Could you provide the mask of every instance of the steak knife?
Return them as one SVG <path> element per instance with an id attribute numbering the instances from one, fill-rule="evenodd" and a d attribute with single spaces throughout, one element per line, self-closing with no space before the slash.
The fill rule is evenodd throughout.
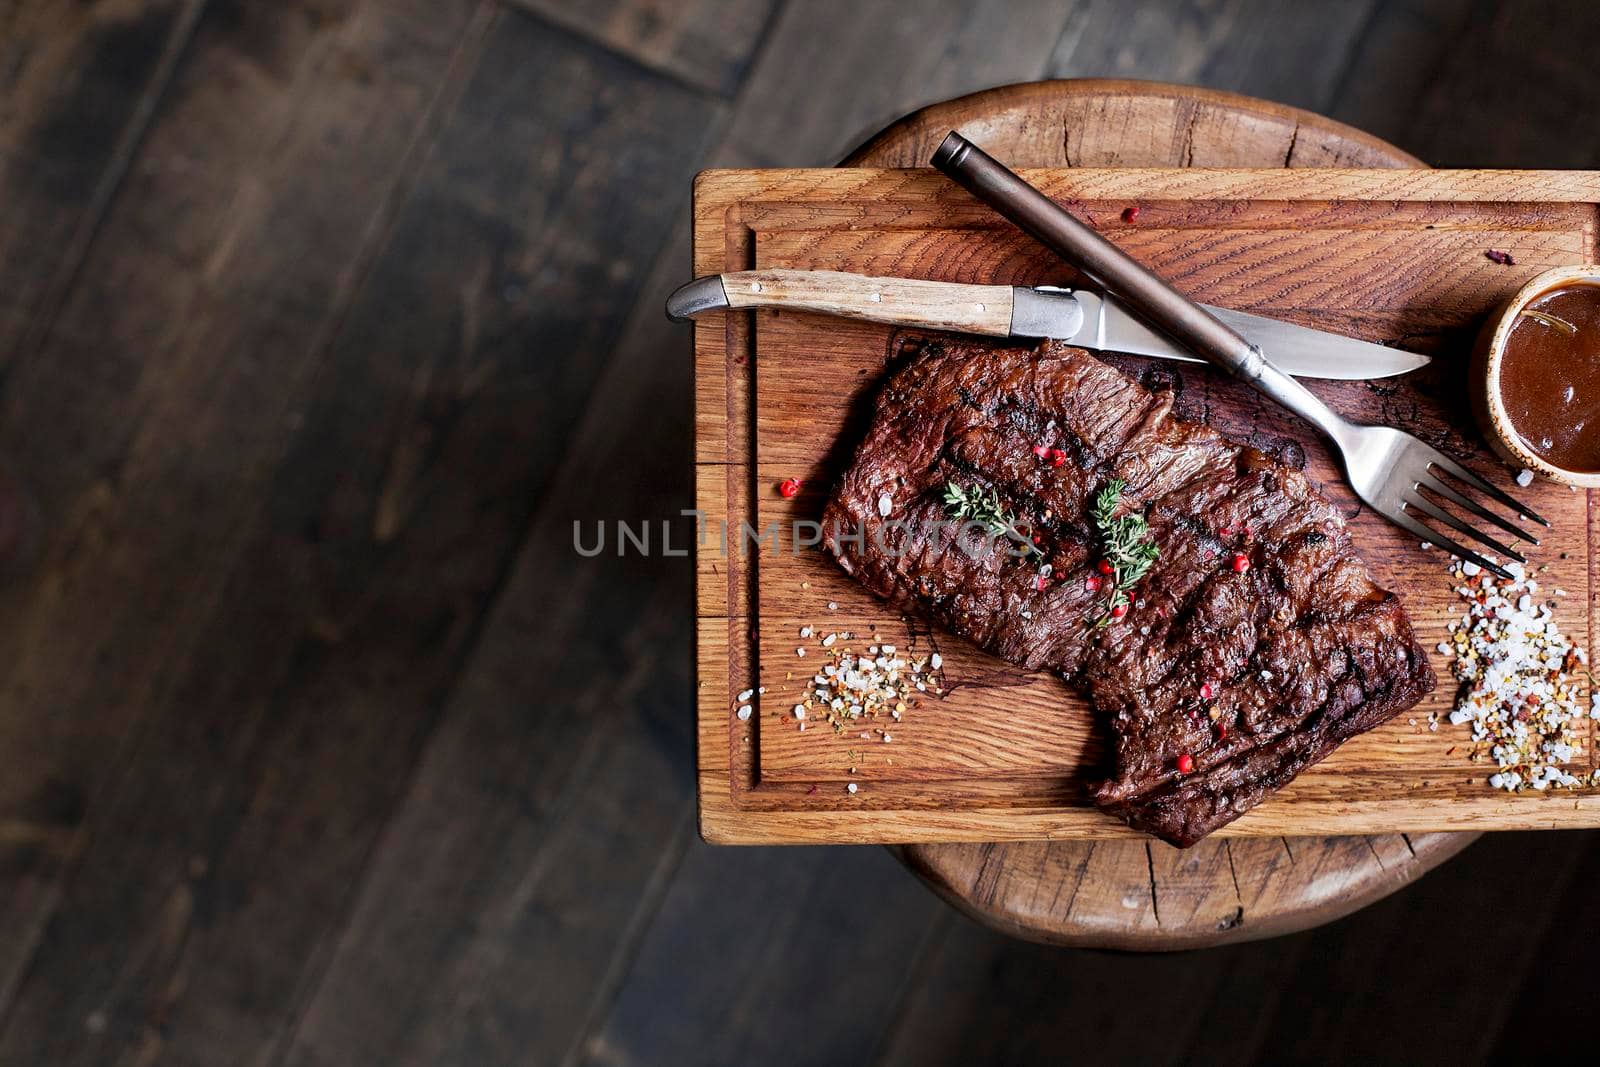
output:
<path id="1" fill-rule="evenodd" d="M 708 312 L 733 309 L 774 308 L 816 312 L 885 324 L 955 331 L 1002 338 L 1058 339 L 1089 349 L 1206 363 L 1148 327 L 1116 301 L 1088 290 L 955 283 L 867 276 L 841 272 L 767 269 L 705 276 L 680 287 L 668 298 L 666 312 L 673 321 L 686 321 Z M 1430 363 L 1428 356 L 1242 312 L 1207 306 L 1207 310 L 1254 344 L 1273 352 L 1276 364 L 1296 377 L 1348 380 L 1371 380 L 1403 374 Z"/>

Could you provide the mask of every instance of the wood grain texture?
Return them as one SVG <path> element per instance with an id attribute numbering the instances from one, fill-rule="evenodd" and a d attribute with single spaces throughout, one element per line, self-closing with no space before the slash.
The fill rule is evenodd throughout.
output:
<path id="1" fill-rule="evenodd" d="M 846 840 L 885 842 L 1117 836 L 1128 832 L 1086 806 L 1083 787 L 1100 757 L 1085 705 L 1054 680 L 1009 671 L 946 635 L 925 633 L 872 599 L 816 552 L 736 539 L 725 558 L 728 579 L 702 583 L 702 626 L 727 632 L 728 652 L 701 656 L 702 831 L 717 841 Z M 1313 382 L 1317 394 L 1348 415 L 1403 426 L 1509 480 L 1482 456 L 1460 389 L 1468 339 L 1486 312 L 1544 267 L 1593 259 L 1600 175 L 1584 172 L 1035 170 L 1028 177 L 1200 300 L 1434 351 L 1434 364 L 1400 383 Z M 787 530 L 812 517 L 859 430 L 885 362 L 901 344 L 887 327 L 786 312 L 760 312 L 752 335 L 735 314 L 697 323 L 697 455 L 709 479 L 728 474 L 720 515 L 730 530 Z M 924 171 L 708 171 L 697 180 L 696 273 L 733 267 L 835 269 L 973 283 L 1070 283 L 1070 272 L 991 217 L 940 176 Z M 1596 823 L 1600 796 L 1514 797 L 1488 791 L 1459 730 L 1428 730 L 1428 716 L 1450 710 L 1448 683 L 1407 715 L 1352 741 L 1223 833 L 1360 833 Z M 1182 371 L 1178 409 L 1237 439 L 1305 455 L 1307 472 L 1351 519 L 1352 535 L 1380 584 L 1408 592 L 1408 608 L 1426 648 L 1442 640 L 1457 606 L 1444 559 L 1360 508 L 1328 456 L 1291 417 L 1211 371 Z M 809 662 L 795 654 L 802 626 L 941 650 L 957 683 L 941 701 L 923 701 L 894 729 L 894 742 L 799 728 L 787 715 L 822 652 L 813 638 Z M 1537 555 L 1545 585 L 1568 590 L 1573 607 L 1588 602 L 1587 497 L 1540 484 L 1529 501 L 1556 525 Z M 745 724 L 733 718 L 732 692 L 766 686 L 760 714 Z M 772 490 L 785 477 L 803 477 L 812 491 L 787 500 Z M 1508 269 L 1483 257 L 1485 247 L 1512 249 L 1518 264 Z M 1567 632 L 1586 642 L 1589 618 L 1567 611 Z M 1136 223 L 1121 222 L 1123 206 L 1140 205 Z"/>
<path id="2" fill-rule="evenodd" d="M 1600 9 L 1591 4 L 1527 4 L 1509 0 L 1479 0 L 1465 20 L 1454 14 L 1450 3 L 1431 4 L 1444 14 L 1429 12 L 1432 31 L 1448 34 L 1458 45 L 1448 49 L 1426 82 L 1423 97 L 1395 118 L 1408 124 L 1404 137 L 1433 164 L 1445 166 L 1594 167 L 1600 159 L 1600 133 L 1590 121 L 1571 122 L 1570 116 L 1583 112 L 1592 92 L 1588 65 L 1569 47 L 1531 48 L 1528 42 L 1585 40 L 1600 32 Z M 1493 78 L 1485 73 L 1504 69 L 1515 62 L 1522 73 L 1516 78 Z M 1462 122 L 1462 114 L 1473 114 L 1473 123 Z"/>
<path id="3" fill-rule="evenodd" d="M 1335 4 L 1282 3 L 1277 0 L 1164 0 L 1160 3 L 1128 4 L 1118 0 L 1081 0 L 1054 51 L 1047 72 L 1050 77 L 1101 76 L 1160 79 L 1227 91 L 1237 103 L 1230 111 L 1247 112 L 1259 97 L 1323 112 L 1347 65 L 1352 43 L 1360 36 L 1380 0 L 1348 0 Z M 1103 150 L 1137 153 L 1141 141 L 1135 136 L 1095 139 Z M 1144 127 L 1130 126 L 1126 133 L 1133 134 Z M 1282 165 L 1275 161 L 1249 165 Z M 1126 161 L 1139 166 L 1137 156 Z"/>
<path id="4" fill-rule="evenodd" d="M 178 57 L 187 45 L 204 0 L 120 0 L 92 5 L 59 4 L 46 0 L 21 0 L 0 7 L 0 195 L 8 207 L 0 224 L 0 357 L 7 367 L 42 342 L 83 259 L 88 245 L 147 130 L 154 107 L 169 83 Z"/>
<path id="5" fill-rule="evenodd" d="M 731 850 L 699 846 L 687 856 L 601 1033 L 586 1046 L 582 1062 L 597 1067 L 631 1067 L 638 1064 L 866 1063 L 911 978 L 909 965 L 944 908 L 882 850 L 794 848 Z"/>
<path id="6" fill-rule="evenodd" d="M 1014 299 L 1011 286 L 934 284 L 916 279 L 871 277 L 832 271 L 776 269 L 733 272 L 720 276 L 729 306 L 738 310 L 765 309 L 811 312 L 887 324 L 953 330 L 1002 338 L 1010 334 Z"/>
<path id="7" fill-rule="evenodd" d="M 1169 951 L 1275 937 L 1346 916 L 1392 893 L 1474 842 L 1471 833 L 1425 833 L 1405 835 L 1209 839 L 1185 851 L 1157 842 L 1090 841 L 1066 856 L 1056 842 L 986 843 L 897 849 L 908 866 L 947 900 L 973 918 L 1007 934 L 1055 944 L 1143 951 Z"/>
<path id="8" fill-rule="evenodd" d="M 360 503 L 345 537 L 364 538 L 388 528 L 407 550 L 372 559 L 380 589 L 401 565 L 399 588 L 450 592 L 398 630 L 450 645 L 379 676 L 406 687 L 424 662 L 441 671 L 432 690 L 392 695 L 383 714 L 353 712 L 346 729 L 408 730 L 404 746 L 370 738 L 370 749 L 421 763 L 374 777 L 394 806 L 387 821 L 356 828 L 372 851 L 364 885 L 352 893 L 345 931 L 307 986 L 301 1021 L 280 1048 L 287 1062 L 560 1060 L 606 978 L 610 947 L 658 865 L 671 862 L 690 743 L 670 695 L 687 690 L 686 639 L 672 617 L 688 583 L 572 553 L 572 520 L 579 515 L 655 516 L 686 494 L 682 455 L 662 420 L 687 400 L 687 380 L 631 363 L 619 372 L 612 355 L 651 265 L 618 249 L 666 243 L 676 203 L 714 125 L 700 94 L 514 13 L 498 22 L 360 304 L 360 331 L 339 348 L 354 373 L 382 374 L 395 391 L 364 412 L 335 390 L 306 455 L 359 455 L 359 483 L 383 486 L 382 500 Z M 570 468 L 574 455 L 658 480 L 658 495 L 614 497 L 611 484 Z M 549 154 L 550 134 L 580 113 L 589 125 L 581 152 Z M 630 419 L 631 436 L 606 430 L 610 414 L 639 406 L 633 388 L 667 406 Z M 351 503 L 348 466 L 321 472 L 318 493 Z M 587 834 L 589 824 L 654 804 L 616 836 Z M 616 185 L 615 167 L 659 177 L 647 190 Z M 484 1001 L 486 972 L 526 996 Z M 588 884 L 585 871 L 610 869 L 617 880 L 602 891 Z M 382 607 L 346 643 L 393 611 Z M 642 438 L 657 446 L 624 463 Z M 518 1035 L 516 1052 L 503 1044 L 505 1026 Z M 351 448 L 372 433 L 384 445 Z M 464 175 L 457 159 L 483 161 Z M 621 732 L 639 743 L 609 744 Z M 501 604 L 489 619 L 471 614 Z"/>
<path id="9" fill-rule="evenodd" d="M 749 62 L 779 0 L 510 0 L 547 19 L 592 38 L 625 55 L 707 91 L 728 97 L 742 81 Z"/>
<path id="10" fill-rule="evenodd" d="M 196 30 L 125 182 L 112 202 L 49 343 L 11 368 L 2 447 L 29 470 L 46 520 L 39 568 L 4 590 L 9 671 L 4 745 L 15 761 L 1 801 L 9 812 L 40 790 L 79 796 L 76 861 L 6 1018 L 0 1057 L 9 1062 L 95 1063 L 162 1055 L 202 1062 L 265 1058 L 281 1035 L 307 962 L 337 917 L 362 853 L 351 846 L 404 778 L 409 745 L 358 692 L 387 676 L 426 714 L 428 682 L 398 679 L 397 662 L 447 671 L 455 643 L 432 603 L 407 601 L 421 585 L 359 581 L 339 591 L 326 581 L 345 499 L 302 490 L 327 466 L 324 453 L 295 452 L 320 379 L 339 374 L 326 349 L 379 240 L 395 190 L 408 188 L 417 141 L 431 138 L 431 112 L 473 27 L 477 3 L 215 5 Z M 382 560 L 364 525 L 344 525 L 343 559 Z M 397 626 L 387 641 L 356 622 L 366 608 Z M 332 770 L 350 750 L 384 751 L 382 760 Z M 369 747 L 347 728 L 365 721 L 387 744 Z"/>
<path id="11" fill-rule="evenodd" d="M 148 126 L 150 110 L 171 81 L 173 65 L 189 39 L 199 3 L 174 0 L 135 0 L 84 7 L 43 1 L 7 4 L 0 16 L 0 198 L 7 206 L 0 224 L 0 366 L 10 375 L 49 335 L 65 293 L 80 269 L 89 243 Z M 82 850 L 80 832 L 89 804 L 84 781 L 57 774 L 45 777 L 0 805 L 0 820 L 6 828 L 0 856 L 0 1006 L 8 1003 L 55 905 L 62 881 Z M 7 539 L 5 572 L 10 582 L 22 580 L 39 559 L 43 538 L 32 469 L 20 473 L 9 456 L 0 492 L 7 523 L 23 515 L 25 545 Z M 41 705 L 32 702 L 0 708 L 0 736 L 26 735 L 36 728 Z"/>
<path id="12" fill-rule="evenodd" d="M 727 145 L 748 166 L 812 165 L 836 158 L 918 102 L 931 102 L 1009 82 L 1040 77 L 1067 23 L 1077 14 L 1076 7 L 1053 0 L 973 0 L 963 3 L 863 4 L 856 0 L 811 0 L 784 5 L 763 46 L 763 68 L 754 72 L 730 124 Z"/>
<path id="13" fill-rule="evenodd" d="M 1468 113 L 1479 134 L 1480 150 L 1448 161 L 1437 156 L 1434 123 L 1425 121 L 1419 108 L 1435 98 L 1456 96 L 1466 83 L 1481 80 L 1483 70 L 1459 61 L 1464 54 L 1485 44 L 1480 35 L 1488 5 L 1508 6 L 1496 0 L 1390 0 L 1376 5 L 1344 59 L 1344 70 L 1335 89 L 1317 111 L 1395 145 L 1404 145 L 1413 156 L 1429 164 L 1446 163 L 1463 166 L 1536 166 L 1550 164 L 1543 155 L 1518 157 L 1496 152 L 1495 143 L 1502 137 L 1517 139 L 1518 130 L 1503 129 L 1504 117 L 1479 111 L 1452 111 L 1447 124 L 1459 128 Z M 1528 48 L 1520 61 L 1525 65 L 1542 65 L 1552 59 L 1544 48 Z"/>
<path id="14" fill-rule="evenodd" d="M 977 143 L 1002 143 L 1013 166 L 1052 167 L 1228 167 L 1297 166 L 1387 167 L 1416 165 L 1417 161 L 1358 129 L 1298 108 L 1195 86 L 1092 77 L 1041 81 L 973 93 L 916 111 L 867 141 L 844 159 L 848 167 L 922 167 L 951 129 L 959 129 Z"/>

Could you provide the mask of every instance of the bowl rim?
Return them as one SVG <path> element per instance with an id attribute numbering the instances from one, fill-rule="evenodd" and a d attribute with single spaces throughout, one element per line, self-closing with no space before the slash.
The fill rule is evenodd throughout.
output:
<path id="1" fill-rule="evenodd" d="M 1577 471 L 1559 467 L 1533 452 L 1516 429 L 1505 407 L 1500 385 L 1500 374 L 1505 345 L 1512 328 L 1528 304 L 1550 290 L 1566 284 L 1585 283 L 1600 287 L 1600 263 L 1550 268 L 1531 278 L 1507 300 L 1500 311 L 1487 345 L 1484 389 L 1492 430 L 1502 443 L 1527 469 L 1557 481 L 1585 488 L 1600 488 L 1600 471 Z"/>

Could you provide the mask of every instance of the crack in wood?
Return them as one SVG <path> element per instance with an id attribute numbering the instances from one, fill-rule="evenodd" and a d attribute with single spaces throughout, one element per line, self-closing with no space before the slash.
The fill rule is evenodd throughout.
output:
<path id="1" fill-rule="evenodd" d="M 1180 155 L 1181 161 L 1179 165 L 1186 168 L 1193 166 L 1194 142 L 1194 129 L 1197 123 L 1199 115 L 1199 108 L 1197 104 L 1191 101 L 1185 104 L 1184 110 L 1187 116 L 1184 129 Z"/>
<path id="2" fill-rule="evenodd" d="M 1079 891 L 1087 878 L 1088 867 L 1097 845 L 1096 840 L 1089 840 L 1077 868 L 1077 878 L 1063 914 L 1070 917 L 1075 906 Z M 1057 898 L 1060 894 L 1058 889 Z"/>
<path id="3" fill-rule="evenodd" d="M 1153 848 L 1152 843 L 1147 841 L 1145 845 L 1149 883 L 1149 889 L 1153 915 L 1158 926 L 1162 925 L 1159 906 L 1158 892 L 1153 862 Z"/>
<path id="4" fill-rule="evenodd" d="M 973 879 L 973 894 L 987 903 L 993 903 L 998 879 L 987 877 L 994 851 L 994 844 L 986 843 L 979 846 L 980 860 Z"/>
<path id="5" fill-rule="evenodd" d="M 1228 862 L 1231 877 L 1236 899 L 1241 906 L 1241 914 L 1243 902 L 1234 859 L 1231 847 L 1231 840 L 1224 838 L 1223 843 Z"/>

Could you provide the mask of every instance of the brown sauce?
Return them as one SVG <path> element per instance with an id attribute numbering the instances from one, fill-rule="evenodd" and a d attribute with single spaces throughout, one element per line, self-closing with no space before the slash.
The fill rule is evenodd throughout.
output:
<path id="1" fill-rule="evenodd" d="M 1574 283 L 1557 287 L 1531 300 L 1511 328 L 1501 360 L 1499 387 L 1511 425 L 1529 449 L 1558 468 L 1575 472 L 1600 472 L 1600 284 Z"/>

